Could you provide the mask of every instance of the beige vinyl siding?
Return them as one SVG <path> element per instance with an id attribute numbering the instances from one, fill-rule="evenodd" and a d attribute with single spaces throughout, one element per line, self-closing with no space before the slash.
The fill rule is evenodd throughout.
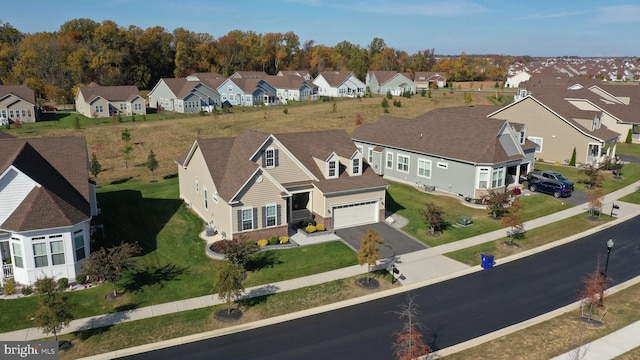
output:
<path id="1" fill-rule="evenodd" d="M 582 133 L 531 99 L 525 99 L 516 105 L 505 109 L 492 117 L 502 119 L 527 125 L 526 137 L 543 137 L 542 152 L 534 154 L 536 158 L 541 159 L 547 162 L 564 161 L 571 158 L 574 145 L 576 149 L 576 157 L 578 162 L 584 162 L 587 156 L 588 144 L 593 143 L 598 141 Z"/>
<path id="2" fill-rule="evenodd" d="M 276 150 L 276 166 L 271 168 L 272 167 L 266 169 L 279 183 L 286 183 L 310 180 L 312 180 L 295 161 L 284 151 L 277 146 L 277 144 L 270 144 L 265 147 L 265 149 L 272 148 Z M 257 163 L 264 167 L 263 157 L 265 153 L 260 153 L 257 159 Z"/>
<path id="3" fill-rule="evenodd" d="M 254 229 L 260 229 L 264 227 L 263 220 L 263 215 L 262 211 L 264 206 L 274 204 L 278 205 L 279 213 L 278 212 L 279 220 L 277 223 L 284 224 L 286 220 L 286 201 L 280 194 L 282 190 L 271 181 L 267 176 L 260 174 L 256 174 L 247 184 L 245 188 L 241 191 L 237 197 L 239 204 L 232 207 L 232 227 L 238 231 L 238 210 L 249 207 L 257 209 L 257 219 L 258 223 L 254 225 Z"/>
<path id="4" fill-rule="evenodd" d="M 179 176 L 179 185 L 180 197 L 188 204 L 192 205 L 192 210 L 198 214 L 205 222 L 212 222 L 219 232 L 223 232 L 229 236 L 232 232 L 230 217 L 230 206 L 218 195 L 216 195 L 216 189 L 206 164 L 200 148 L 197 148 L 189 162 L 187 169 L 180 165 L 178 166 Z M 204 208 L 204 189 L 207 188 L 208 198 L 208 209 Z M 214 200 L 214 196 L 218 197 L 217 204 Z M 196 178 L 198 183 L 198 189 L 196 192 Z"/>

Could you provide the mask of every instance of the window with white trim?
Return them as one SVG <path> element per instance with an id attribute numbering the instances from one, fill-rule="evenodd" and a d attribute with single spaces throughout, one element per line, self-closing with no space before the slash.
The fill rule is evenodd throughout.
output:
<path id="1" fill-rule="evenodd" d="M 14 266 L 19 268 L 23 268 L 23 258 L 22 251 L 21 247 L 19 243 L 12 243 L 13 257 L 13 264 Z"/>
<path id="2" fill-rule="evenodd" d="M 50 243 L 51 257 L 52 261 L 52 265 L 58 265 L 65 264 L 65 259 L 63 242 L 62 240 L 58 240 L 56 241 L 51 241 Z"/>
<path id="3" fill-rule="evenodd" d="M 102 105 L 97 105 L 96 108 L 95 107 L 97 113 L 102 113 L 104 108 L 103 107 Z"/>
<path id="4" fill-rule="evenodd" d="M 503 186 L 504 182 L 504 174 L 505 168 L 503 167 L 499 167 L 501 168 L 494 168 L 492 174 L 492 188 L 497 188 Z"/>
<path id="5" fill-rule="evenodd" d="M 386 161 L 386 168 L 391 169 L 393 169 L 393 153 L 389 152 L 387 152 Z"/>
<path id="6" fill-rule="evenodd" d="M 333 178 L 337 177 L 337 161 L 335 160 L 330 160 L 328 163 L 328 176 L 329 178 Z"/>
<path id="7" fill-rule="evenodd" d="M 206 188 L 203 189 L 204 208 L 207 209 L 208 209 L 208 192 Z"/>
<path id="8" fill-rule="evenodd" d="M 368 151 L 368 161 L 371 165 L 373 162 L 373 148 L 369 148 Z"/>
<path id="9" fill-rule="evenodd" d="M 271 205 L 267 205 L 265 208 L 265 227 L 275 226 L 277 223 L 277 207 L 276 203 Z"/>
<path id="10" fill-rule="evenodd" d="M 134 109 L 137 110 L 141 110 L 142 108 L 142 104 L 138 103 L 135 103 L 134 105 Z"/>
<path id="11" fill-rule="evenodd" d="M 533 137 L 531 136 L 527 138 L 536 144 L 536 147 L 535 152 L 537 153 L 541 153 L 542 151 L 543 142 L 543 138 L 539 137 Z"/>
<path id="12" fill-rule="evenodd" d="M 265 167 L 270 168 L 274 167 L 275 165 L 275 149 L 271 149 L 266 149 L 264 154 L 265 166 Z"/>
<path id="13" fill-rule="evenodd" d="M 522 129 L 519 134 L 520 134 L 520 143 L 521 145 L 525 143 L 526 138 L 525 133 L 525 129 Z"/>
<path id="14" fill-rule="evenodd" d="M 418 159 L 418 166 L 417 175 L 421 177 L 430 178 L 431 178 L 431 169 L 432 163 L 430 160 L 422 159 Z"/>
<path id="15" fill-rule="evenodd" d="M 248 208 L 246 209 L 242 209 L 241 212 L 241 217 L 242 231 L 248 230 L 252 230 L 253 228 L 253 210 L 252 208 Z"/>
<path id="16" fill-rule="evenodd" d="M 352 174 L 355 175 L 360 174 L 360 159 L 356 157 L 357 158 L 352 159 Z"/>
<path id="17" fill-rule="evenodd" d="M 404 155 L 399 154 L 397 157 L 397 169 L 398 171 L 408 173 L 409 171 L 409 157 Z"/>
<path id="18" fill-rule="evenodd" d="M 43 242 L 39 243 L 34 243 L 33 245 L 33 249 L 35 266 L 36 268 L 43 267 L 47 267 L 48 265 L 48 255 L 47 251 L 46 242 Z"/>
<path id="19" fill-rule="evenodd" d="M 484 189 L 488 188 L 489 183 L 489 174 L 490 168 L 480 168 L 479 170 L 478 183 L 478 188 L 483 189 Z"/>

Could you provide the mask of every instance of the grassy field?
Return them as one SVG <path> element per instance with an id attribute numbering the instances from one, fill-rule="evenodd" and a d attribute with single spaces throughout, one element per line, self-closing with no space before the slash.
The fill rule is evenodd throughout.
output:
<path id="1" fill-rule="evenodd" d="M 27 137 L 51 135 L 81 135 L 86 137 L 90 155 L 95 152 L 104 170 L 97 179 L 98 185 L 106 185 L 112 182 L 131 178 L 145 180 L 151 180 L 151 173 L 144 166 L 149 150 L 153 150 L 160 164 L 156 172 L 160 177 L 177 173 L 175 159 L 192 145 L 198 136 L 205 138 L 234 136 L 245 130 L 250 129 L 272 133 L 308 131 L 331 129 L 343 129 L 350 132 L 354 129 L 357 115 L 361 115 L 364 122 L 373 122 L 385 114 L 381 106 L 382 96 L 369 98 L 355 99 L 336 99 L 336 109 L 334 113 L 331 102 L 290 102 L 287 107 L 288 113 L 284 113 L 284 107 L 235 107 L 230 114 L 200 116 L 196 114 L 186 116 L 164 112 L 160 114 L 148 114 L 146 122 L 139 116 L 134 123 L 130 117 L 123 117 L 123 123 L 112 124 L 112 119 L 88 119 L 81 115 L 62 112 L 50 115 L 49 121 L 23 125 L 21 129 L 10 129 L 9 133 L 19 137 Z M 435 108 L 465 105 L 463 92 L 434 91 L 432 97 L 416 95 L 411 98 L 394 97 L 402 103 L 401 107 L 390 106 L 388 115 L 411 118 Z M 122 150 L 125 144 L 120 137 L 125 128 L 131 132 L 132 158 L 127 168 Z M 489 104 L 486 93 L 472 92 L 474 105 Z M 74 120 L 77 116 L 80 122 L 81 129 L 74 128 Z"/>

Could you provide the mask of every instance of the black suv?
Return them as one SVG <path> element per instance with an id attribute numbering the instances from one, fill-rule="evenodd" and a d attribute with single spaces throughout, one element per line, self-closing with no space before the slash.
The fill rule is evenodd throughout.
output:
<path id="1" fill-rule="evenodd" d="M 559 181 L 551 180 L 540 180 L 542 181 L 532 182 L 529 185 L 529 190 L 533 192 L 537 191 L 545 193 L 550 194 L 557 198 L 571 196 L 572 189 L 568 187 L 565 183 Z"/>

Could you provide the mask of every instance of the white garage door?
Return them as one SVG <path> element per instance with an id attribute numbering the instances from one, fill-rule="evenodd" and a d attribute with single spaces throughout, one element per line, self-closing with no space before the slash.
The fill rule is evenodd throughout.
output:
<path id="1" fill-rule="evenodd" d="M 377 215 L 378 209 L 377 200 L 364 202 L 335 206 L 332 208 L 333 218 L 333 225 L 334 229 L 342 228 L 376 222 L 378 217 Z"/>

